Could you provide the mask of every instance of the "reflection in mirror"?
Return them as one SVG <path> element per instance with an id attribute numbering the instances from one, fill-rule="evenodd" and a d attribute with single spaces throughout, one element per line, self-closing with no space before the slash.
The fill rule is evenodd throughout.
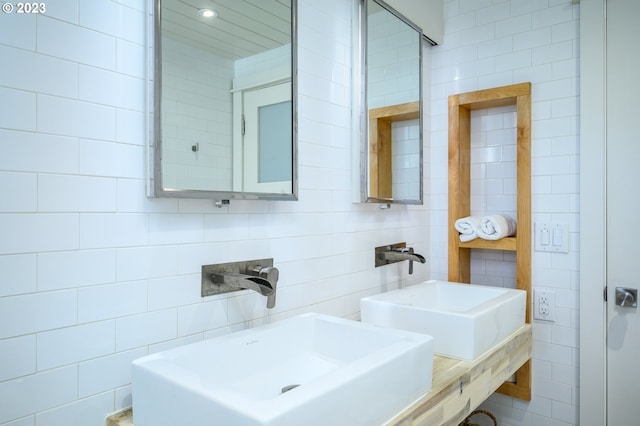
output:
<path id="1" fill-rule="evenodd" d="M 223 199 L 296 199 L 296 147 L 295 120 L 296 110 L 295 39 L 295 0 L 155 0 L 154 131 L 154 187 L 156 196 Z"/>
<path id="2" fill-rule="evenodd" d="M 385 4 L 376 0 L 364 0 L 362 30 L 363 35 L 366 90 L 365 99 L 362 103 L 368 122 L 368 132 L 363 138 L 363 149 L 368 161 L 361 167 L 362 175 L 363 201 L 389 203 L 422 204 L 422 103 L 421 98 L 422 72 L 421 45 L 422 31 Z"/>

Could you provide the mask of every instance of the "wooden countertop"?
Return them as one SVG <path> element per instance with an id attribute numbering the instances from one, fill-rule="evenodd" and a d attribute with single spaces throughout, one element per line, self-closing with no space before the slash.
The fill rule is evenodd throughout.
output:
<path id="1" fill-rule="evenodd" d="M 388 426 L 421 426 L 458 425 L 505 381 L 509 379 L 531 356 L 532 344 L 531 324 L 526 324 L 503 342 L 474 361 L 466 361 L 440 356 L 434 356 L 433 382 L 431 391 L 419 399 L 387 423 Z M 107 418 L 107 426 L 133 426 L 132 411 L 130 408 Z"/>
<path id="2" fill-rule="evenodd" d="M 526 324 L 503 342 L 473 362 L 438 356 L 434 356 L 434 364 L 432 390 L 390 421 L 388 426 L 422 426 L 457 425 L 461 422 L 519 369 L 531 357 L 532 343 L 531 324 Z"/>

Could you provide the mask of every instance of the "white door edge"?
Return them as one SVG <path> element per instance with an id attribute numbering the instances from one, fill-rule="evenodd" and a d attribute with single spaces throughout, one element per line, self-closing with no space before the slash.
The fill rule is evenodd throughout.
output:
<path id="1" fill-rule="evenodd" d="M 583 426 L 606 426 L 606 305 L 603 300 L 603 289 L 606 279 L 606 230 L 605 226 L 606 186 L 605 150 L 606 146 L 605 69 L 606 41 L 605 0 L 592 0 L 580 2 L 580 359 L 579 366 L 580 384 L 579 423 Z"/>

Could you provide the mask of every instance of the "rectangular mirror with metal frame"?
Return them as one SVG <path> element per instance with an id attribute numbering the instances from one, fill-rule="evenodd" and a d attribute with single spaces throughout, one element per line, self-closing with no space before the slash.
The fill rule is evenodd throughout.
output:
<path id="1" fill-rule="evenodd" d="M 152 188 L 155 196 L 191 198 L 297 200 L 297 88 L 296 61 L 297 29 L 296 0 L 154 0 L 154 80 L 153 169 Z"/>
<path id="2" fill-rule="evenodd" d="M 362 124 L 361 147 L 361 200 L 365 202 L 415 204 L 423 204 L 423 179 L 422 136 L 423 132 L 422 81 L 422 30 L 381 0 L 361 0 L 360 34 L 362 42 L 362 78 L 365 83 L 364 94 L 360 102 L 362 107 L 361 118 L 367 122 Z"/>

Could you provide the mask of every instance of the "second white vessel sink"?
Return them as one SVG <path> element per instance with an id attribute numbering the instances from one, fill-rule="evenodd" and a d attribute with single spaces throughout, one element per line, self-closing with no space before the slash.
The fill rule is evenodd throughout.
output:
<path id="1" fill-rule="evenodd" d="M 212 425 L 274 426 L 381 425 L 431 389 L 433 362 L 433 339 L 429 336 L 399 330 L 385 329 L 355 321 L 317 314 L 305 314 L 273 323 L 155 354 L 134 361 L 132 371 L 134 424 L 139 426 Z"/>
<path id="2" fill-rule="evenodd" d="M 523 326 L 525 322 L 526 300 L 526 292 L 522 290 L 432 280 L 427 282 L 361 299 L 361 317 L 363 322 L 427 334 L 434 337 L 434 354 L 469 360 L 474 360 Z"/>

